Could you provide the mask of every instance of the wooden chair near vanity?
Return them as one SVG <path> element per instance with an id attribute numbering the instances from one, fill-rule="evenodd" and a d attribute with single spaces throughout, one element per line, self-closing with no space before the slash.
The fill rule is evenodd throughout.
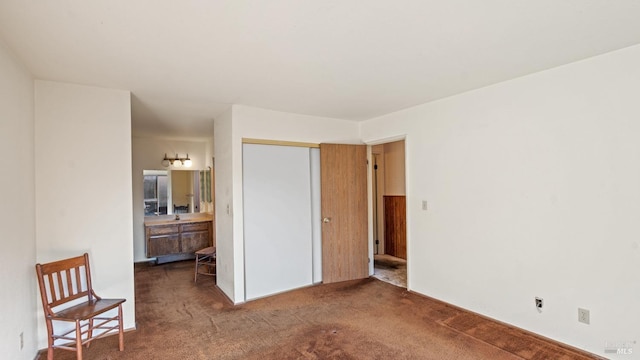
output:
<path id="1" fill-rule="evenodd" d="M 194 282 L 197 282 L 198 275 L 216 276 L 216 248 L 212 246 L 196 251 L 195 254 L 195 269 Z"/>

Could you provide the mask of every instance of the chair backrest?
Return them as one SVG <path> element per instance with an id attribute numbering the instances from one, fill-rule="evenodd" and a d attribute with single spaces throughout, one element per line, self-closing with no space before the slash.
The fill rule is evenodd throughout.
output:
<path id="1" fill-rule="evenodd" d="M 48 315 L 54 315 L 53 308 L 86 296 L 91 301 L 95 295 L 92 288 L 88 254 L 80 256 L 48 263 L 44 264 L 36 264 L 36 269 L 43 307 Z"/>
<path id="2" fill-rule="evenodd" d="M 174 213 L 188 213 L 189 209 L 189 205 L 178 205 L 174 204 Z"/>

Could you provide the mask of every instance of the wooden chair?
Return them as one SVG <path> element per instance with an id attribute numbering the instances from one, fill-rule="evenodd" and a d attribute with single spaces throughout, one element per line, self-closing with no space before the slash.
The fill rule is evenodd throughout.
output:
<path id="1" fill-rule="evenodd" d="M 124 348 L 122 313 L 122 305 L 127 299 L 101 299 L 94 291 L 92 287 L 88 253 L 81 256 L 43 264 L 36 264 L 36 270 L 47 328 L 48 342 L 47 359 L 53 360 L 53 348 L 76 351 L 77 359 L 82 359 L 82 345 L 89 347 L 91 341 L 109 334 L 116 329 L 119 334 L 119 350 L 123 352 Z M 53 321 L 75 323 L 75 327 L 70 330 L 64 330 L 58 335 L 54 334 Z M 117 316 L 106 316 L 101 314 L 117 308 Z M 102 332 L 94 336 L 94 330 L 101 330 Z"/>
<path id="2" fill-rule="evenodd" d="M 173 209 L 174 207 L 174 214 L 184 213 L 188 213 L 189 211 L 189 205 L 178 205 L 174 204 Z"/>
<path id="3" fill-rule="evenodd" d="M 208 247 L 203 249 L 202 249 L 195 252 L 195 263 L 196 261 L 195 269 L 195 273 L 194 282 L 197 282 L 198 275 L 216 276 L 216 247 Z"/>

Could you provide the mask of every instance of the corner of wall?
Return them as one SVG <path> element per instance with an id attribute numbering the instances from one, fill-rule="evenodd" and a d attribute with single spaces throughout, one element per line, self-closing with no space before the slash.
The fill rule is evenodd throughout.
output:
<path id="1" fill-rule="evenodd" d="M 0 108 L 0 153 L 12 155 L 5 158 L 3 172 L 0 176 L 0 193 L 5 206 L 0 207 L 0 226 L 3 232 L 3 250 L 0 255 L 3 271 L 0 275 L 0 287 L 10 290 L 11 296 L 0 296 L 0 307 L 5 308 L 0 325 L 0 336 L 4 339 L 0 343 L 0 353 L 3 358 L 18 359 L 33 359 L 38 351 L 37 336 L 38 323 L 37 319 L 39 298 L 35 274 L 33 268 L 36 262 L 35 201 L 35 142 L 34 129 L 35 125 L 34 104 L 35 82 L 30 72 L 0 39 Z M 10 273 L 4 269 L 12 269 Z"/>

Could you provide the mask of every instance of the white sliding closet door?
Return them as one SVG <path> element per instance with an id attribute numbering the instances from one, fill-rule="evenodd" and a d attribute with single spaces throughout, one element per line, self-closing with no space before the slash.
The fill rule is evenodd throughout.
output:
<path id="1" fill-rule="evenodd" d="M 243 186 L 245 275 L 245 291 L 246 301 L 313 284 L 313 247 L 312 204 L 311 157 L 309 148 L 271 145 L 243 144 Z"/>
<path id="2" fill-rule="evenodd" d="M 322 241 L 321 188 L 320 159 L 320 148 L 310 148 L 311 162 L 311 188 L 312 206 L 311 214 L 313 257 L 313 284 L 322 282 Z"/>

